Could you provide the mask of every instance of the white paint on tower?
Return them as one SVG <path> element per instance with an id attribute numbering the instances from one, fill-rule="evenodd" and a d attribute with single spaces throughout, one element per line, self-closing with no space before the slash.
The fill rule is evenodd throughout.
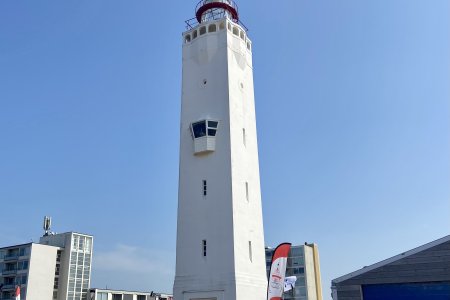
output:
<path id="1" fill-rule="evenodd" d="M 202 22 L 183 34 L 182 106 L 181 110 L 179 188 L 176 268 L 174 300 L 235 300 L 265 300 L 267 287 L 261 201 L 253 83 L 251 43 L 243 27 L 238 24 L 234 3 L 230 0 L 201 2 L 197 12 L 212 3 L 217 13 L 222 9 L 225 13 L 215 15 L 211 8 L 196 17 Z"/>

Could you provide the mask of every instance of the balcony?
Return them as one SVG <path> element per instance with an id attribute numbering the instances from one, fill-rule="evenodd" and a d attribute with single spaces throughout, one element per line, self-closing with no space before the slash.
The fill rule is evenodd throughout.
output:
<path id="1" fill-rule="evenodd" d="M 15 284 L 5 284 L 2 289 L 2 291 L 7 291 L 16 289 L 15 288 Z"/>
<path id="2" fill-rule="evenodd" d="M 4 261 L 18 260 L 19 256 L 18 252 L 17 254 L 5 255 L 3 259 L 4 259 Z"/>
<path id="3" fill-rule="evenodd" d="M 10 270 L 3 270 L 2 273 L 4 275 L 16 274 L 17 273 L 17 269 L 12 269 Z"/>

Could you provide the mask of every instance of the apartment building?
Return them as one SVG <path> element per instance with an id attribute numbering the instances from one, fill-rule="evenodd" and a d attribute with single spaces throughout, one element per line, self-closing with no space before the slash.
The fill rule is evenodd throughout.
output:
<path id="1" fill-rule="evenodd" d="M 93 240 L 93 236 L 72 232 L 58 234 L 48 233 L 40 238 L 39 243 L 28 243 L 0 248 L 0 300 L 8 300 L 13 299 L 15 286 L 19 285 L 21 289 L 21 300 L 82 300 L 86 299 L 90 283 Z"/>

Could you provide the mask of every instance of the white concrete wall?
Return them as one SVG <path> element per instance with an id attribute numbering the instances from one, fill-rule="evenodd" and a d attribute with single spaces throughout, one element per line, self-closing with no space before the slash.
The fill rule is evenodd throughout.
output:
<path id="1" fill-rule="evenodd" d="M 180 132 L 180 160 L 176 276 L 174 286 L 174 300 L 202 298 L 263 300 L 266 296 L 266 280 L 257 145 L 253 89 L 252 60 L 251 52 L 247 50 L 245 42 L 226 29 L 200 36 L 191 42 L 183 44 L 183 65 L 182 102 Z M 220 121 L 216 137 L 216 151 L 207 154 L 194 155 L 194 143 L 190 129 L 190 124 L 203 119 L 211 119 Z M 208 194 L 205 198 L 202 194 L 202 180 L 207 180 Z M 202 256 L 202 240 L 207 240 L 207 257 Z M 245 181 L 249 182 L 249 202 L 246 198 Z M 252 261 L 249 257 L 248 241 L 252 242 Z M 242 128 L 246 129 L 246 147 L 243 143 Z"/>
<path id="2" fill-rule="evenodd" d="M 63 238 L 65 247 L 61 253 L 60 272 L 59 282 L 58 295 L 58 300 L 66 300 L 68 295 L 69 272 L 70 270 L 70 260 L 72 244 L 72 233 L 67 233 L 65 234 L 60 234 L 61 238 Z"/>
<path id="3" fill-rule="evenodd" d="M 230 131 L 233 201 L 234 242 L 235 262 L 235 273 L 237 284 L 237 299 L 265 299 L 267 286 L 262 215 L 260 185 L 258 152 L 253 80 L 252 54 L 246 47 L 246 42 L 236 35 L 228 33 L 228 77 L 230 112 Z M 249 240 L 252 244 L 252 261 L 249 257 Z M 246 136 L 245 146 L 243 139 L 243 131 L 244 127 Z M 246 195 L 246 182 L 248 182 L 248 201 Z"/>
<path id="4" fill-rule="evenodd" d="M 29 263 L 29 267 L 26 298 L 29 300 L 46 300 L 53 299 L 53 289 L 54 283 L 57 252 L 58 248 L 56 247 L 37 244 L 32 244 L 31 249 L 31 254 Z"/>
<path id="5" fill-rule="evenodd" d="M 313 248 L 309 246 L 305 246 L 304 249 L 305 271 L 305 276 L 308 300 L 317 300 L 316 281 L 315 274 L 314 261 L 314 257 Z"/>

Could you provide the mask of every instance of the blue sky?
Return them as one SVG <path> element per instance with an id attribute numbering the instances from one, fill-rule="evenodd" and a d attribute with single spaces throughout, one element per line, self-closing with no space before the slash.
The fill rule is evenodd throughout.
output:
<path id="1" fill-rule="evenodd" d="M 331 279 L 448 234 L 450 230 L 450 114 L 450 4 L 447 0 L 423 1 L 397 0 L 357 1 L 243 1 L 239 2 L 241 18 L 247 26 L 253 43 L 254 74 L 265 233 L 266 244 L 315 242 L 319 245 L 325 299 L 329 299 Z M 39 239 L 43 215 L 53 215 L 54 230 L 60 232 L 72 230 L 95 235 L 92 285 L 96 287 L 171 291 L 175 254 L 181 66 L 181 33 L 184 29 L 184 20 L 193 17 L 196 1 L 91 0 L 61 1 L 2 0 L 0 4 L 0 196 L 1 209 L 0 246 Z M 270 211 L 285 209 L 286 217 L 282 220 Z"/>

